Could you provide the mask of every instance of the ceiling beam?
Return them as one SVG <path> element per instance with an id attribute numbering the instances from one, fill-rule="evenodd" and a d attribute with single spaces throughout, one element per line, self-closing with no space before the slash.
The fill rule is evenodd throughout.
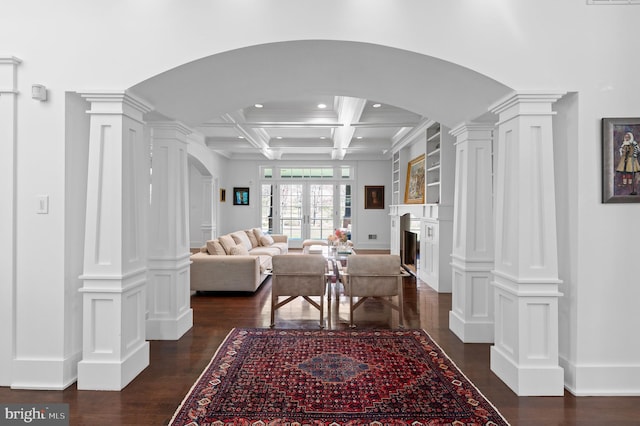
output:
<path id="1" fill-rule="evenodd" d="M 269 137 L 266 131 L 260 128 L 254 128 L 246 126 L 244 122 L 244 115 L 239 111 L 223 114 L 221 119 L 227 123 L 233 123 L 235 128 L 241 136 L 257 149 L 268 159 L 274 159 L 274 155 L 269 146 Z"/>
<path id="2" fill-rule="evenodd" d="M 332 153 L 332 159 L 340 160 L 344 159 L 345 154 L 353 136 L 355 129 L 352 125 L 360 120 L 367 100 L 358 98 L 337 96 L 335 101 L 338 118 L 338 122 L 342 124 L 342 127 L 335 128 L 333 137 L 334 141 L 334 145 Z"/>

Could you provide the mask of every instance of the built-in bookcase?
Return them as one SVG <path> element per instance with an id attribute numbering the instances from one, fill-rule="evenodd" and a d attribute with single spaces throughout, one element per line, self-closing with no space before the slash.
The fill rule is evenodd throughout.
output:
<path id="1" fill-rule="evenodd" d="M 425 165 L 426 171 L 426 204 L 438 204 L 440 201 L 441 177 L 441 154 L 442 150 L 441 143 L 441 127 L 439 123 L 435 123 L 426 130 L 426 161 Z"/>
<path id="2" fill-rule="evenodd" d="M 400 153 L 396 151 L 393 155 L 392 166 L 392 204 L 396 205 L 400 203 Z"/>

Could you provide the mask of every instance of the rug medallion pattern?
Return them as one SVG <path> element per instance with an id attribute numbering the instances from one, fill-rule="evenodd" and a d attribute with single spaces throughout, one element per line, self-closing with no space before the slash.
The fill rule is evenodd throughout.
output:
<path id="1" fill-rule="evenodd" d="M 171 425 L 276 424 L 297 424 L 336 425 L 381 423 L 385 424 L 462 425 L 507 425 L 506 421 L 430 338 L 423 330 L 366 330 L 352 331 L 235 329 L 229 335 L 175 414 Z"/>

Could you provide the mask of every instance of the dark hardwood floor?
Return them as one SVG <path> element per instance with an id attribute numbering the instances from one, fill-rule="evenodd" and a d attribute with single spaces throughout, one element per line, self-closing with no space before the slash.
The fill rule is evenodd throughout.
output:
<path id="1" fill-rule="evenodd" d="M 0 388 L 0 403 L 68 403 L 70 407 L 70 425 L 166 425 L 229 331 L 238 327 L 268 328 L 270 313 L 270 279 L 254 294 L 198 294 L 192 296 L 191 303 L 194 313 L 194 327 L 178 341 L 152 341 L 150 365 L 122 391 L 78 391 L 74 385 L 63 391 L 31 391 Z M 489 368 L 490 344 L 463 344 L 448 328 L 448 317 L 451 306 L 451 295 L 437 293 L 424 283 L 412 277 L 405 279 L 405 323 L 408 328 L 424 328 L 467 376 L 513 425 L 640 425 L 640 397 L 575 397 L 565 391 L 565 397 L 517 397 Z M 276 314 L 276 325 L 280 328 L 317 328 L 318 313 L 301 299 L 281 308 Z M 397 314 L 380 302 L 368 301 L 359 310 L 356 320 L 358 327 L 385 328 L 397 326 Z M 331 306 L 329 329 L 344 329 L 348 327 L 348 299 L 334 297 Z"/>

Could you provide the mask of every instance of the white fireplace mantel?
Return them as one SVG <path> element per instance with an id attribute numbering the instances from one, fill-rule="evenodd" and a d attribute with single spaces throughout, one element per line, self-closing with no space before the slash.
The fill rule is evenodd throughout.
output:
<path id="1" fill-rule="evenodd" d="M 396 205 L 390 205 L 390 216 L 402 216 L 409 213 L 417 219 L 438 219 L 439 213 L 442 209 L 452 209 L 453 206 L 447 206 L 440 204 L 400 204 Z"/>

